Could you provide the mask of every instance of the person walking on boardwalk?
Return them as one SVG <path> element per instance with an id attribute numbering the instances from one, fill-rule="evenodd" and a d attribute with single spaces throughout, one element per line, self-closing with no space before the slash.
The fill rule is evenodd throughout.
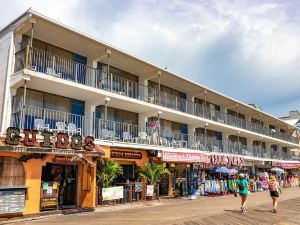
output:
<path id="1" fill-rule="evenodd" d="M 247 198 L 249 193 L 248 188 L 248 182 L 243 173 L 242 173 L 238 175 L 240 176 L 239 177 L 236 182 L 237 184 L 239 194 L 241 198 L 241 212 L 247 212 L 247 210 L 245 209 L 247 202 Z"/>
<path id="2" fill-rule="evenodd" d="M 279 183 L 278 183 L 274 174 L 271 174 L 269 177 L 269 189 L 270 195 L 273 201 L 273 212 L 276 213 L 277 213 L 277 208 L 279 197 L 279 193 L 278 191 L 280 190 Z"/>

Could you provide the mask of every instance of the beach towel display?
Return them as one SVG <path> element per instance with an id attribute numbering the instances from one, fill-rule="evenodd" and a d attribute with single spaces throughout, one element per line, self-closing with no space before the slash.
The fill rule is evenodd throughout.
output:
<path id="1" fill-rule="evenodd" d="M 218 180 L 214 179 L 212 180 L 205 180 L 201 185 L 200 190 L 200 194 L 203 195 L 212 195 L 225 194 L 230 192 L 231 194 L 236 188 L 236 181 L 232 179 L 224 180 Z"/>

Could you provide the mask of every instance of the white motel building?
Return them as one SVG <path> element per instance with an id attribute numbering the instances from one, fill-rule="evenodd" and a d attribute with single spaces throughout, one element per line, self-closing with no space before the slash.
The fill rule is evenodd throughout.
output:
<path id="1" fill-rule="evenodd" d="M 75 134 L 94 137 L 95 143 L 105 149 L 151 152 L 163 162 L 171 158 L 174 161 L 196 163 L 202 160 L 196 154 L 209 155 L 223 155 L 243 158 L 246 164 L 257 165 L 272 163 L 279 165 L 299 163 L 299 141 L 296 127 L 263 111 L 255 105 L 249 105 L 227 96 L 171 72 L 67 26 L 32 10 L 28 10 L 5 27 L 0 32 L 0 125 L 1 137 L 5 137 L 8 128 L 13 127 L 22 130 L 44 130 L 67 133 L 70 137 Z"/>

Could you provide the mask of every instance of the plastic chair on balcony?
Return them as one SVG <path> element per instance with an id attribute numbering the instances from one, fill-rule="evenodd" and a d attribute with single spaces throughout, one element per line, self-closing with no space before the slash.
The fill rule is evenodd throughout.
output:
<path id="1" fill-rule="evenodd" d="M 194 140 L 194 142 L 193 140 L 190 146 L 191 146 L 191 149 L 199 149 L 200 143 L 200 142 Z"/>
<path id="2" fill-rule="evenodd" d="M 119 139 L 120 138 L 116 136 L 116 132 L 111 130 L 107 132 L 109 133 L 107 135 L 109 139 L 114 141 Z"/>
<path id="3" fill-rule="evenodd" d="M 48 67 L 46 69 L 46 74 L 49 75 L 54 75 L 55 73 L 55 72 L 54 68 Z"/>
<path id="4" fill-rule="evenodd" d="M 158 145 L 159 140 L 158 139 L 158 132 L 153 132 L 151 139 L 152 139 L 153 143 L 153 145 Z"/>
<path id="5" fill-rule="evenodd" d="M 50 128 L 49 124 L 45 124 L 45 121 L 42 119 L 34 119 L 34 128 L 39 131 L 49 131 L 50 129 Z"/>
<path id="6" fill-rule="evenodd" d="M 132 138 L 129 132 L 123 132 L 123 141 L 128 142 L 130 142 Z"/>
<path id="7" fill-rule="evenodd" d="M 139 139 L 142 143 L 145 142 L 146 142 L 146 144 L 150 145 L 150 139 L 147 134 L 146 132 L 139 132 Z"/>
<path id="8" fill-rule="evenodd" d="M 67 129 L 69 134 L 71 135 L 76 134 L 80 134 L 81 136 L 81 128 L 77 128 L 76 125 L 77 124 L 72 123 L 68 123 Z"/>
<path id="9" fill-rule="evenodd" d="M 160 145 L 168 147 L 170 147 L 170 143 L 168 139 L 165 137 L 161 137 L 159 138 L 160 142 Z"/>
<path id="10" fill-rule="evenodd" d="M 54 130 L 57 132 L 65 132 L 66 128 L 65 122 L 64 122 L 58 121 L 60 122 L 56 122 L 55 125 L 56 129 Z"/>
<path id="11" fill-rule="evenodd" d="M 108 134 L 108 130 L 106 129 L 101 129 L 100 131 L 100 135 L 101 139 L 107 140 L 105 139 L 107 139 L 109 135 Z"/>
<path id="12" fill-rule="evenodd" d="M 181 148 L 181 143 L 178 141 L 174 139 L 173 138 L 170 142 L 172 147 L 177 148 Z"/>

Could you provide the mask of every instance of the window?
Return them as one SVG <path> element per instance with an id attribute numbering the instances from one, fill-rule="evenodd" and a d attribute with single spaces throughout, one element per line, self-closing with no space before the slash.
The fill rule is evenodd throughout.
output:
<path id="1" fill-rule="evenodd" d="M 39 108 L 43 108 L 57 111 L 71 113 L 71 112 L 78 115 L 84 115 L 84 102 L 79 100 L 72 99 L 65 97 L 52 94 L 29 89 L 27 89 L 26 94 L 26 105 Z M 17 89 L 17 95 L 23 94 L 24 90 L 24 88 L 21 88 Z"/>
<path id="2" fill-rule="evenodd" d="M 136 113 L 119 109 L 110 107 L 108 107 L 107 110 L 107 120 L 118 122 L 126 123 L 131 124 L 137 125 L 138 123 L 138 113 Z M 96 107 L 96 118 L 98 118 L 105 119 L 105 106 L 101 105 Z"/>
<path id="3" fill-rule="evenodd" d="M 247 139 L 244 137 L 239 137 L 235 135 L 229 135 L 228 139 L 229 139 L 230 142 L 238 142 L 239 140 L 239 143 L 243 145 L 247 145 Z"/>
<path id="4" fill-rule="evenodd" d="M 165 92 L 181 98 L 186 99 L 186 94 L 177 90 L 171 88 L 163 85 L 160 85 L 160 90 L 163 92 Z M 153 81 L 148 81 L 148 86 L 152 88 L 154 88 L 158 90 L 158 83 L 157 83 Z"/>
<path id="5" fill-rule="evenodd" d="M 238 113 L 235 111 L 228 109 L 227 112 L 227 114 L 235 116 L 238 116 L 238 118 L 245 119 L 245 115 L 244 114 Z"/>
<path id="6" fill-rule="evenodd" d="M 218 140 L 222 140 L 222 132 L 215 131 L 208 129 L 206 129 L 206 133 L 208 138 Z M 203 128 L 196 128 L 195 130 L 196 136 L 205 136 L 205 129 Z"/>
<path id="7" fill-rule="evenodd" d="M 162 130 L 164 131 L 164 135 L 172 137 L 171 136 L 175 133 L 180 134 L 180 133 L 187 134 L 187 124 L 183 124 L 172 121 L 167 120 L 163 119 L 160 119 L 160 130 Z M 148 117 L 148 122 L 158 121 L 156 117 L 150 117 L 149 119 Z"/>
<path id="8" fill-rule="evenodd" d="M 256 147 L 260 147 L 264 149 L 266 148 L 265 142 L 263 142 L 255 140 L 254 142 L 253 140 L 253 145 Z"/>
<path id="9" fill-rule="evenodd" d="M 263 122 L 257 119 L 253 118 L 251 118 L 251 122 L 258 125 L 262 125 L 263 127 L 264 123 Z"/>

